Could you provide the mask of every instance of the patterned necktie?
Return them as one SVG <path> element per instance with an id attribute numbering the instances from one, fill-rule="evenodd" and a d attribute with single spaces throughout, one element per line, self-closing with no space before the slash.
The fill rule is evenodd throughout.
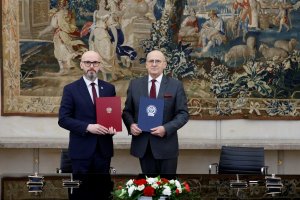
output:
<path id="1" fill-rule="evenodd" d="M 97 94 L 95 86 L 95 83 L 93 82 L 91 83 L 92 89 L 93 99 L 94 105 L 96 102 Z"/>
<path id="2" fill-rule="evenodd" d="M 156 80 L 154 79 L 151 80 L 152 84 L 150 90 L 150 98 L 156 98 L 156 85 L 155 84 Z"/>

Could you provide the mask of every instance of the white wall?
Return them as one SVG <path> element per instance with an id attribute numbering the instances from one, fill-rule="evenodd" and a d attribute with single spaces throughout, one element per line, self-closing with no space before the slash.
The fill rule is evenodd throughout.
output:
<path id="1" fill-rule="evenodd" d="M 201 144 L 205 145 L 208 141 L 218 143 L 218 141 L 233 141 L 240 145 L 246 145 L 258 141 L 258 145 L 261 143 L 267 145 L 277 144 L 274 148 L 269 146 L 266 150 L 266 164 L 270 166 L 270 173 L 291 174 L 300 174 L 297 169 L 300 151 L 297 149 L 288 149 L 290 143 L 295 146 L 299 146 L 300 136 L 298 132 L 300 125 L 299 121 L 265 121 L 243 120 L 204 121 L 198 120 L 190 120 L 179 132 L 179 139 L 182 144 L 185 140 L 192 141 L 192 144 Z M 56 117 L 28 117 L 12 116 L 8 117 L 0 116 L 0 144 L 6 137 L 20 142 L 43 137 L 45 142 L 50 138 L 56 138 L 67 143 L 68 139 L 68 132 L 58 126 Z M 38 157 L 38 170 L 43 173 L 53 173 L 59 165 L 59 148 L 40 149 L 22 148 L 14 147 L 16 148 L 0 148 L 0 173 L 21 173 L 19 172 L 32 173 L 37 169 L 34 166 L 35 158 Z M 218 161 L 219 153 L 219 149 L 214 147 L 214 145 L 209 145 L 200 149 L 190 148 L 186 144 L 187 148 L 181 150 L 179 160 L 178 173 L 207 173 L 209 164 Z M 125 148 L 117 148 L 111 165 L 116 168 L 118 173 L 140 173 L 139 163 L 137 159 L 129 155 L 129 150 Z M 123 131 L 114 137 L 114 141 L 126 141 L 129 145 L 130 139 L 123 126 Z M 280 144 L 286 145 L 281 149 Z"/>

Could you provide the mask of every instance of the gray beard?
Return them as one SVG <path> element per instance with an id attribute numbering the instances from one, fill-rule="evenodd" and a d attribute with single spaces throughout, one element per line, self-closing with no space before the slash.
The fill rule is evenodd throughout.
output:
<path id="1" fill-rule="evenodd" d="M 88 80 L 93 81 L 97 78 L 97 74 L 95 72 L 91 71 L 89 71 L 85 76 Z"/>

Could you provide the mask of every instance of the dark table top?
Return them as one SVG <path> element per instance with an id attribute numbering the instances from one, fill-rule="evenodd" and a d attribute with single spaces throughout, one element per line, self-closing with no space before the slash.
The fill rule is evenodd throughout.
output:
<path id="1" fill-rule="evenodd" d="M 263 199 L 300 199 L 300 175 L 275 175 L 279 180 L 283 187 L 275 188 L 267 187 L 266 182 L 266 176 L 260 175 L 240 175 L 237 177 L 236 175 L 196 174 L 180 174 L 176 176 L 181 180 L 189 183 L 193 195 L 193 199 Z M 55 174 L 37 175 L 43 177 L 43 186 L 41 192 L 30 192 L 28 186 L 29 174 L 3 174 L 1 177 L 1 200 L 24 200 L 37 199 L 50 200 L 48 199 L 58 200 L 73 199 L 70 197 L 80 190 L 77 188 L 69 188 L 63 187 L 63 181 L 71 179 L 70 174 Z M 129 179 L 138 177 L 138 175 L 126 174 L 116 174 L 111 176 L 111 180 L 115 188 L 116 187 L 125 183 Z M 102 176 L 96 180 L 104 180 Z M 272 177 L 269 174 L 267 177 Z M 103 188 L 102 186 L 96 187 Z M 103 185 L 109 185 L 108 183 Z"/>

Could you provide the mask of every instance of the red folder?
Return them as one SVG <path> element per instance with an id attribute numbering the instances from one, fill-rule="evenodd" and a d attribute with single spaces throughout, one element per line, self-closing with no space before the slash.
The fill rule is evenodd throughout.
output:
<path id="1" fill-rule="evenodd" d="M 118 132 L 122 131 L 122 127 L 121 110 L 121 98 L 119 97 L 100 97 L 96 99 L 96 109 L 97 119 L 97 123 L 106 127 L 107 128 L 111 127 L 115 128 L 117 132 Z"/>

